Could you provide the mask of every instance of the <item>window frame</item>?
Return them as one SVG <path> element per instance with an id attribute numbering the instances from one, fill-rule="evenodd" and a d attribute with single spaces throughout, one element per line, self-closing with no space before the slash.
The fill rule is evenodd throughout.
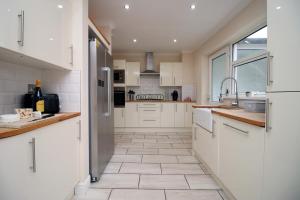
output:
<path id="1" fill-rule="evenodd" d="M 213 91 L 212 84 L 212 66 L 213 60 L 225 54 L 226 56 L 226 63 L 225 70 L 226 72 L 225 77 L 226 77 L 230 76 L 231 72 L 230 61 L 231 59 L 230 48 L 231 47 L 227 46 L 222 48 L 221 49 L 214 53 L 209 56 L 209 90 L 208 99 L 211 104 L 216 104 L 220 102 L 218 101 L 213 101 Z"/>
<path id="2" fill-rule="evenodd" d="M 230 75 L 236 79 L 237 78 L 236 74 L 237 72 L 236 68 L 245 64 L 253 62 L 266 58 L 268 59 L 269 55 L 267 48 L 266 51 L 254 54 L 234 61 L 234 46 L 237 42 L 238 43 L 251 35 L 266 27 L 268 27 L 267 24 L 268 23 L 263 23 L 253 29 L 247 33 L 242 35 L 239 39 L 234 42 L 230 43 L 230 52 L 231 56 L 230 61 L 230 69 L 231 73 Z M 259 95 L 254 94 L 254 97 L 245 97 L 247 96 L 243 93 L 239 93 L 239 96 L 243 98 L 250 99 L 260 97 L 265 97 L 266 94 L 257 94 Z M 231 82 L 231 86 L 230 94 L 232 97 L 235 93 L 235 91 L 236 89 L 232 83 Z M 267 78 L 267 73 L 266 76 Z"/>

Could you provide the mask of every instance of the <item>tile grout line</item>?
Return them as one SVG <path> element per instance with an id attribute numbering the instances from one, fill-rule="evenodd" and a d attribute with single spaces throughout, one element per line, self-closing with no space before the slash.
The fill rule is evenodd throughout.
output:
<path id="1" fill-rule="evenodd" d="M 184 174 L 185 181 L 186 181 L 189 188 L 190 191 L 191 189 L 190 185 L 186 177 L 186 174 Z"/>
<path id="2" fill-rule="evenodd" d="M 108 197 L 107 200 L 110 200 L 113 189 L 111 189 Z"/>
<path id="3" fill-rule="evenodd" d="M 164 189 L 164 192 L 165 200 L 167 200 L 166 191 L 166 189 Z"/>
<path id="4" fill-rule="evenodd" d="M 225 200 L 221 194 L 220 195 L 220 190 L 217 190 L 218 193 L 223 200 Z"/>

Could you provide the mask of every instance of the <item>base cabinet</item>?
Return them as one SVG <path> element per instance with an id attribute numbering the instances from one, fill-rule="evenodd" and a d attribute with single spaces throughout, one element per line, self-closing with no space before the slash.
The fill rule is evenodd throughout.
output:
<path id="1" fill-rule="evenodd" d="M 160 127 L 174 127 L 174 120 L 175 108 L 173 104 L 174 103 L 161 103 L 160 107 L 161 115 Z"/>
<path id="2" fill-rule="evenodd" d="M 10 199 L 17 200 L 38 200 L 42 199 L 47 200 L 70 198 L 79 179 L 79 156 L 78 151 L 80 139 L 79 118 L 74 118 L 17 136 L 12 137 L 0 140 L 0 158 L 1 162 L 0 169 L 0 199 L 6 200 Z M 35 147 L 35 152 L 32 151 Z"/>
<path id="3" fill-rule="evenodd" d="M 262 188 L 263 166 L 264 145 L 265 129 L 225 118 L 221 118 L 220 139 L 220 171 L 219 178 L 237 199 L 250 200 L 256 199 L 257 200 L 262 199 Z"/>
<path id="4" fill-rule="evenodd" d="M 175 109 L 174 119 L 175 123 L 174 127 L 177 128 L 185 127 L 185 104 L 183 103 L 174 103 Z"/>
<path id="5" fill-rule="evenodd" d="M 125 108 L 114 108 L 114 127 L 125 127 Z"/>
<path id="6" fill-rule="evenodd" d="M 125 106 L 125 127 L 139 127 L 139 116 L 138 107 L 138 103 L 127 103 Z"/>

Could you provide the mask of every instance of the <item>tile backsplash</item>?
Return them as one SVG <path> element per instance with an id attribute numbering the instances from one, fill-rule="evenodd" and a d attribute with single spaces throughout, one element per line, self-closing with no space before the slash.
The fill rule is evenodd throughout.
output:
<path id="1" fill-rule="evenodd" d="M 172 97 L 171 98 L 171 93 L 175 90 L 177 90 L 179 95 L 179 99 L 181 99 L 181 87 L 162 87 L 161 88 L 159 80 L 160 82 L 159 76 L 141 76 L 140 82 L 140 86 L 138 87 L 127 87 L 127 93 L 130 89 L 131 90 L 135 91 L 135 95 L 142 94 L 162 94 L 164 95 L 166 100 L 170 100 Z M 125 96 L 128 97 L 128 95 Z"/>
<path id="2" fill-rule="evenodd" d="M 21 107 L 22 97 L 27 91 L 27 84 L 34 84 L 35 80 L 38 79 L 42 80 L 42 87 L 43 93 L 57 93 L 60 99 L 61 109 L 62 112 L 73 112 L 80 111 L 80 70 L 69 71 L 49 70 L 45 70 L 37 68 L 33 68 L 26 66 L 8 63 L 0 60 L 0 114 L 14 113 L 14 109 Z"/>

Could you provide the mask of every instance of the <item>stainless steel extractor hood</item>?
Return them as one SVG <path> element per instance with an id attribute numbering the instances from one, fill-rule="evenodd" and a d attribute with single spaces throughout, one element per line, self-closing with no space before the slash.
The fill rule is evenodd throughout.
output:
<path id="1" fill-rule="evenodd" d="M 141 75 L 159 75 L 159 73 L 154 70 L 155 66 L 154 68 L 154 56 L 153 52 L 147 52 L 146 55 L 146 70 L 141 73 Z"/>

